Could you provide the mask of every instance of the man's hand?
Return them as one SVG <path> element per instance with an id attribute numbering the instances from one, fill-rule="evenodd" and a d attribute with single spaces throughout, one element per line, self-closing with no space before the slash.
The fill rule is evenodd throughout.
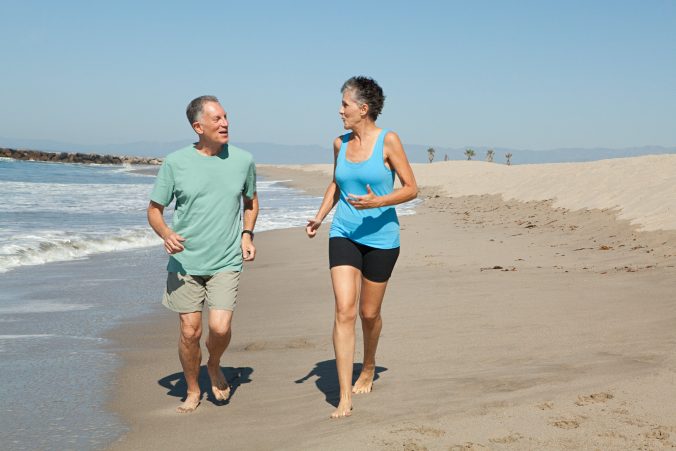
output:
<path id="1" fill-rule="evenodd" d="M 310 219 L 308 220 L 308 224 L 306 226 L 306 232 L 309 238 L 314 238 L 316 235 L 318 229 L 321 225 L 323 222 L 315 218 L 314 219 Z"/>
<path id="2" fill-rule="evenodd" d="M 363 209 L 376 208 L 381 206 L 377 196 L 373 193 L 369 185 L 367 183 L 366 188 L 368 193 L 364 195 L 358 195 L 348 194 L 347 201 L 353 206 L 357 209 Z"/>
<path id="3" fill-rule="evenodd" d="M 172 231 L 164 237 L 164 246 L 167 253 L 172 255 L 180 252 L 184 250 L 184 246 L 181 244 L 186 240 L 182 236 Z"/>
<path id="4" fill-rule="evenodd" d="M 242 235 L 241 245 L 243 260 L 246 261 L 253 261 L 255 258 L 256 250 L 251 237 L 248 233 Z"/>

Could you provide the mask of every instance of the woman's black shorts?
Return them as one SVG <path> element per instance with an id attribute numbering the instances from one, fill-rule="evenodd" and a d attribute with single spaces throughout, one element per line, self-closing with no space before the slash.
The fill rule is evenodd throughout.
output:
<path id="1" fill-rule="evenodd" d="M 346 238 L 340 237 L 333 237 L 329 239 L 329 259 L 330 267 L 345 265 L 353 266 L 361 271 L 364 278 L 374 282 L 386 282 L 390 277 L 400 252 L 400 248 L 386 249 L 380 249 L 356 243 Z"/>

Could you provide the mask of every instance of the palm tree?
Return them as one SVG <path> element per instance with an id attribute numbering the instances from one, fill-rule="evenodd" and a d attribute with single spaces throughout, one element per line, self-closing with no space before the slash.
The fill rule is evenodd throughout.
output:
<path id="1" fill-rule="evenodd" d="M 471 160 L 474 155 L 475 155 L 475 151 L 473 149 L 469 148 L 467 148 L 464 153 L 464 154 L 467 158 L 467 160 Z"/>
<path id="2" fill-rule="evenodd" d="M 486 153 L 486 161 L 489 162 L 493 162 L 495 151 L 492 149 L 488 149 Z"/>
<path id="3" fill-rule="evenodd" d="M 432 163 L 433 160 L 435 155 L 435 149 L 431 147 L 427 149 L 428 156 L 429 162 L 430 163 Z"/>
<path id="4" fill-rule="evenodd" d="M 511 163 L 512 153 L 506 153 L 505 155 L 506 159 L 506 163 L 507 165 L 511 165 Z"/>

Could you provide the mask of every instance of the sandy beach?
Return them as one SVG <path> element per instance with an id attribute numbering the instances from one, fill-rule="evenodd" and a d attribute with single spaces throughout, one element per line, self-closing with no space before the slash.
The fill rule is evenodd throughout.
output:
<path id="1" fill-rule="evenodd" d="M 114 350 L 124 360 L 112 388 L 109 406 L 130 429 L 111 448 L 121 450 L 211 449 L 436 450 L 533 449 L 657 449 L 676 446 L 676 326 L 676 212 L 674 208 L 676 155 L 581 163 L 513 166 L 459 161 L 413 166 L 422 191 L 416 215 L 402 217 L 402 252 L 386 295 L 383 310 L 384 328 L 378 351 L 377 377 L 372 394 L 355 396 L 352 418 L 329 420 L 338 392 L 331 338 L 333 299 L 328 269 L 326 224 L 312 241 L 298 228 L 256 234 L 258 256 L 242 275 L 239 304 L 233 322 L 233 340 L 221 363 L 234 388 L 232 398 L 222 406 L 207 395 L 196 413 L 182 416 L 173 411 L 186 393 L 176 349 L 178 329 L 176 316 L 159 305 L 160 292 L 151 293 L 162 281 L 137 281 L 140 298 L 158 298 L 151 312 L 110 332 Z M 261 165 L 258 173 L 321 196 L 331 175 L 329 165 L 295 167 Z M 165 264 L 160 250 L 134 264 L 141 266 Z M 201 381 L 205 390 L 208 385 L 205 368 Z M 357 363 L 362 351 L 358 340 Z"/>

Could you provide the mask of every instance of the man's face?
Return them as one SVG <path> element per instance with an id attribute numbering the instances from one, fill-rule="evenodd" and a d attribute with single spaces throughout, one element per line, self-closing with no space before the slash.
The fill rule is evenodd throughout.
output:
<path id="1" fill-rule="evenodd" d="M 229 139 L 228 129 L 229 125 L 226 113 L 220 104 L 216 102 L 206 102 L 203 106 L 199 120 L 193 123 L 193 128 L 200 137 L 208 141 L 217 143 L 222 145 L 228 143 Z"/>

